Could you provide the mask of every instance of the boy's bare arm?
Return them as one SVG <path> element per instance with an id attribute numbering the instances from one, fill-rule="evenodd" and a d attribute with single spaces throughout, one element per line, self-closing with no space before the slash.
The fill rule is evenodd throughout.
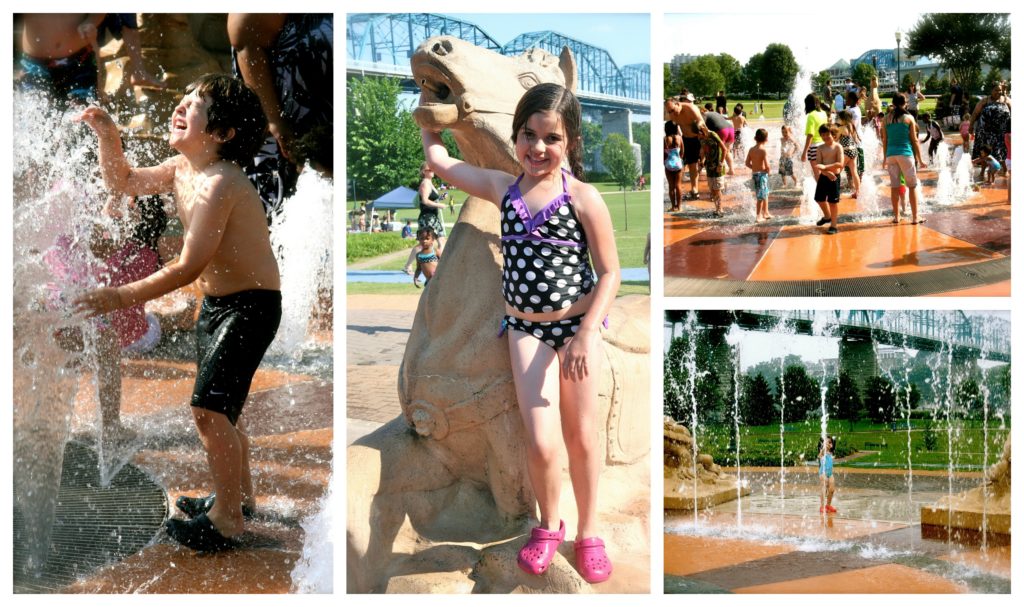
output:
<path id="1" fill-rule="evenodd" d="M 154 167 L 140 168 L 132 167 L 125 157 L 117 127 L 107 112 L 97 107 L 88 107 L 73 120 L 86 123 L 96 134 L 98 141 L 99 164 L 104 181 L 108 189 L 114 193 L 135 196 L 158 194 L 172 191 L 177 157 L 168 160 Z"/>
<path id="2" fill-rule="evenodd" d="M 75 299 L 76 310 L 91 315 L 106 313 L 115 309 L 129 307 L 161 296 L 193 282 L 198 279 L 218 250 L 232 210 L 239 197 L 238 184 L 232 182 L 232 178 L 221 175 L 213 175 L 197 193 L 188 229 L 185 235 L 182 252 L 177 259 L 146 278 L 118 287 L 105 287 L 88 292 Z"/>

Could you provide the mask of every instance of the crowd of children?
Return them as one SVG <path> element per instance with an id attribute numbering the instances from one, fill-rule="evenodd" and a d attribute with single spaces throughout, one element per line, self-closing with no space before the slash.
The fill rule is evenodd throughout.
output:
<path id="1" fill-rule="evenodd" d="M 946 135 L 942 124 L 929 112 L 917 114 L 917 104 L 924 96 L 913 86 L 909 94 L 897 93 L 886 107 L 876 102 L 877 84 L 872 82 L 871 93 L 848 80 L 847 88 L 836 93 L 834 105 L 812 93 L 804 99 L 805 125 L 793 125 L 792 109 L 783 110 L 786 120 L 777 135 L 779 153 L 777 171 L 783 188 L 797 186 L 794 158 L 800 148 L 793 132 L 794 127 L 803 126 L 805 138 L 799 161 L 808 163 L 815 183 L 814 199 L 823 213 L 817 224 L 833 235 L 838 231 L 837 219 L 842 177 L 845 173 L 851 199 L 856 199 L 860 192 L 865 160 L 862 140 L 865 129 L 874 129 L 874 134 L 881 143 L 880 158 L 883 168 L 889 167 L 893 196 L 894 223 L 900 223 L 900 215 L 910 194 L 912 224 L 925 221 L 917 216 L 916 196 L 917 170 L 925 167 L 920 148 L 927 141 L 929 162 L 933 162 Z M 743 140 L 749 129 L 742 102 L 735 104 L 732 116 L 724 117 L 723 94 L 719 92 L 718 107 L 709 102 L 700 107 L 691 93 L 684 88 L 681 94 L 666 100 L 666 112 L 673 118 L 665 123 L 664 160 L 672 213 L 681 210 L 683 200 L 697 199 L 697 185 L 694 174 L 704 168 L 715 217 L 722 217 L 722 194 L 727 176 L 733 175 L 732 159 L 742 160 L 752 174 L 749 184 L 755 199 L 755 221 L 759 223 L 774 217 L 768 211 L 772 170 L 768 150 L 771 136 L 766 128 L 756 129 L 753 144 Z M 1009 169 L 1009 136 L 1007 132 L 1006 161 L 1002 162 L 991 146 L 980 146 L 975 150 L 973 164 L 980 168 L 979 181 L 991 186 L 997 174 Z M 957 116 L 945 119 L 946 128 L 959 127 L 964 153 L 970 153 L 972 140 L 971 114 L 962 106 L 954 108 Z M 684 154 L 687 126 L 692 124 L 699 146 L 699 155 Z M 683 167 L 691 169 L 691 193 L 683 197 Z"/>

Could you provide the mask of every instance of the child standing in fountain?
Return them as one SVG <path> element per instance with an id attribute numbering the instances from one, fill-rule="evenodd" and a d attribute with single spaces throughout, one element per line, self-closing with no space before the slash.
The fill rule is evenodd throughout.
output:
<path id="1" fill-rule="evenodd" d="M 170 519 L 165 523 L 168 534 L 183 545 L 202 552 L 234 548 L 248 518 L 256 505 L 248 459 L 249 442 L 238 423 L 253 376 L 274 337 L 281 317 L 280 280 L 262 203 L 239 165 L 251 158 L 262 142 L 268 126 L 257 96 L 239 80 L 219 75 L 206 75 L 191 84 L 171 117 L 169 144 L 180 154 L 154 167 L 133 168 L 125 158 L 116 126 L 105 110 L 91 106 L 77 118 L 95 130 L 99 145 L 99 164 L 106 185 L 111 191 L 132 196 L 174 192 L 179 217 L 185 229 L 184 246 L 178 259 L 144 279 L 116 287 L 105 287 L 84 293 L 75 300 L 77 309 L 94 315 L 136 305 L 197 281 L 205 296 L 196 328 L 198 367 L 191 402 L 192 415 L 206 451 L 216 497 L 182 497 L 175 503 L 191 520 Z"/>
<path id="2" fill-rule="evenodd" d="M 746 157 L 745 165 L 753 171 L 753 183 L 756 199 L 756 222 L 761 222 L 773 218 L 768 212 L 769 180 L 770 168 L 767 158 L 767 151 L 765 147 L 768 136 L 766 129 L 760 128 L 754 133 L 755 146 L 751 148 Z"/>
<path id="3" fill-rule="evenodd" d="M 785 188 L 787 182 L 786 178 L 789 177 L 793 179 L 793 186 L 796 187 L 797 183 L 794 173 L 793 156 L 798 148 L 797 142 L 793 139 L 791 126 L 786 125 L 781 126 L 781 135 L 782 139 L 780 149 L 779 173 L 782 178 L 782 187 Z"/>
<path id="4" fill-rule="evenodd" d="M 579 180 L 582 170 L 581 107 L 573 93 L 560 85 L 547 83 L 534 86 L 525 93 L 515 110 L 511 135 L 515 156 L 524 171 L 518 177 L 498 170 L 485 169 L 451 158 L 437 132 L 421 131 L 426 161 L 441 177 L 474 196 L 496 202 L 500 212 L 505 312 L 500 335 L 507 331 L 512 370 L 519 407 L 527 439 L 527 468 L 540 510 L 540 524 L 532 530 L 527 544 L 519 551 L 518 564 L 527 573 L 545 573 L 565 536 L 565 525 L 558 515 L 561 474 L 558 452 L 564 440 L 579 517 L 575 543 L 576 565 L 582 577 L 592 584 L 609 578 L 613 569 L 597 530 L 597 487 L 601 463 L 597 443 L 598 377 L 602 346 L 600 328 L 612 304 L 620 282 L 619 264 L 609 211 L 596 188 Z M 573 172 L 561 168 L 566 161 Z"/>
<path id="5" fill-rule="evenodd" d="M 819 468 L 818 473 L 821 484 L 820 505 L 819 512 L 832 514 L 838 512 L 832 505 L 832 501 L 835 491 L 835 481 L 833 473 L 834 453 L 834 442 L 832 437 L 825 437 L 820 448 L 818 459 L 819 461 Z"/>
<path id="6" fill-rule="evenodd" d="M 723 166 L 729 157 L 728 149 L 718 134 L 708 128 L 706 124 L 700 124 L 698 128 L 698 138 L 701 142 L 701 155 L 707 176 L 711 199 L 715 206 L 714 216 L 722 217 L 721 203 L 723 184 Z"/>
<path id="7" fill-rule="evenodd" d="M 840 128 L 833 124 L 822 124 L 819 128 L 819 134 L 823 142 L 817 147 L 815 163 L 813 167 L 818 176 L 814 199 L 823 213 L 823 217 L 816 223 L 819 227 L 831 222 L 827 234 L 837 234 L 838 205 L 840 198 L 840 181 L 839 177 L 844 163 L 844 154 L 842 146 L 836 141 Z"/>

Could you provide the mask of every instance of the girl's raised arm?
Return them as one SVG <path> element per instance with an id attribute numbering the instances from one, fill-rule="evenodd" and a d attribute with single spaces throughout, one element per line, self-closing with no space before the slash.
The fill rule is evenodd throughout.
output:
<path id="1" fill-rule="evenodd" d="M 487 200 L 498 206 L 505 192 L 515 177 L 501 171 L 479 167 L 450 157 L 438 133 L 422 128 L 421 133 L 425 158 L 431 169 L 444 180 L 473 196 Z"/>

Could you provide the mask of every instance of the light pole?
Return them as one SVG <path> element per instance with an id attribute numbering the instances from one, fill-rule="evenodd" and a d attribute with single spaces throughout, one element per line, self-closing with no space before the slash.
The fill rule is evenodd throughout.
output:
<path id="1" fill-rule="evenodd" d="M 896 92 L 899 92 L 901 84 L 900 75 L 900 54 L 901 46 L 902 34 L 898 29 L 895 33 L 895 35 L 897 46 L 896 65 L 897 69 Z"/>

